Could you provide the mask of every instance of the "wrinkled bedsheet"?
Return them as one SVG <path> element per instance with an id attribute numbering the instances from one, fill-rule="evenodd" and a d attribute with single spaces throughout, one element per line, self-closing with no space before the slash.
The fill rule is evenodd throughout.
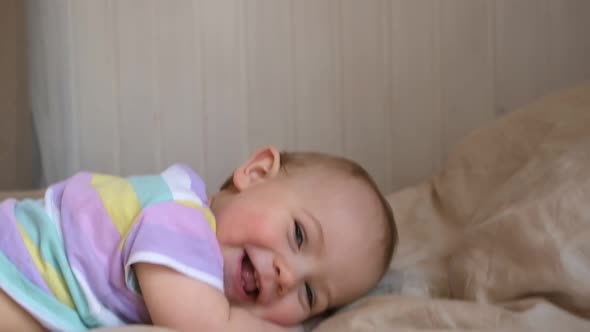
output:
<path id="1" fill-rule="evenodd" d="M 395 213 L 399 229 L 400 241 L 391 269 L 374 294 L 324 321 L 317 327 L 319 331 L 590 331 L 590 82 L 550 96 L 501 118 L 469 135 L 451 155 L 441 171 L 426 182 L 397 192 L 388 197 Z"/>

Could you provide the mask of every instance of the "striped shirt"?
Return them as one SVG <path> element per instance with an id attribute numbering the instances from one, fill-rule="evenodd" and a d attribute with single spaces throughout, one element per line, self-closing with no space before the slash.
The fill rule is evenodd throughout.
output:
<path id="1" fill-rule="evenodd" d="M 223 263 L 220 249 L 215 234 L 215 219 L 208 207 L 205 186 L 197 174 L 184 165 L 174 165 L 159 175 L 141 176 L 124 178 L 86 172 L 80 173 L 60 183 L 50 186 L 42 200 L 6 200 L 0 203 L 0 288 L 49 329 L 71 331 L 107 326 L 150 322 L 132 267 L 134 263 L 143 262 L 164 265 L 188 276 L 209 284 L 223 291 Z"/>

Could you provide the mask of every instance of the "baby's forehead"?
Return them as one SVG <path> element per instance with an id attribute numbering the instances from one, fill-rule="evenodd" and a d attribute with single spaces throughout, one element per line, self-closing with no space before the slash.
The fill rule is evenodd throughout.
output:
<path id="1" fill-rule="evenodd" d="M 327 168 L 317 167 L 292 172 L 286 175 L 287 180 L 286 185 L 296 188 L 295 192 L 302 208 L 314 214 L 324 222 L 336 223 L 340 227 L 343 222 L 352 219 L 353 224 L 347 225 L 346 229 L 355 229 L 364 228 L 363 234 L 374 231 L 382 232 L 386 217 L 379 194 L 365 179 L 356 175 L 343 172 L 334 172 Z"/>
<path id="2" fill-rule="evenodd" d="M 308 187 L 310 194 L 316 196 L 317 199 L 331 200 L 333 204 L 338 205 L 339 208 L 344 208 L 364 210 L 370 209 L 374 211 L 379 210 L 380 202 L 378 194 L 373 190 L 368 183 L 361 178 L 339 174 L 324 174 L 318 173 L 305 183 Z"/>
<path id="3" fill-rule="evenodd" d="M 304 199 L 303 208 L 315 217 L 320 224 L 326 238 L 326 245 L 336 247 L 336 255 L 340 255 L 344 252 L 353 248 L 363 255 L 371 255 L 381 251 L 381 243 L 384 237 L 386 218 L 378 198 L 363 186 L 354 186 L 346 185 L 342 187 L 328 188 L 319 188 Z"/>
<path id="4" fill-rule="evenodd" d="M 358 223 L 363 224 L 369 228 L 372 220 L 380 224 L 385 218 L 378 193 L 373 190 L 368 183 L 361 178 L 339 174 L 323 174 L 320 172 L 311 172 L 290 175 L 290 185 L 296 188 L 295 192 L 302 208 L 317 215 L 322 218 L 333 223 L 340 223 L 343 214 L 349 218 L 356 219 Z"/>
<path id="5" fill-rule="evenodd" d="M 359 175 L 354 173 L 349 170 L 318 164 L 319 165 L 299 166 L 290 168 L 283 174 L 285 177 L 294 181 L 303 183 L 314 186 L 322 185 L 335 190 L 341 190 L 344 188 L 356 189 L 356 190 L 365 192 L 371 195 L 373 191 L 368 180 Z"/>

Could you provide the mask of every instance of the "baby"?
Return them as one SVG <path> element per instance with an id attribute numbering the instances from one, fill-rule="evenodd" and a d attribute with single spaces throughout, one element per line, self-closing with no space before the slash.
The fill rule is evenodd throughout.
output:
<path id="1" fill-rule="evenodd" d="M 391 209 L 366 171 L 353 162 L 342 158 L 312 153 L 280 153 L 271 146 L 256 152 L 232 174 L 220 190 L 208 199 L 201 179 L 185 165 L 174 165 L 159 175 L 123 178 L 82 172 L 47 189 L 44 200 L 6 200 L 0 203 L 0 311 L 1 330 L 82 330 L 105 326 L 148 323 L 181 331 L 279 331 L 332 308 L 340 307 L 362 296 L 376 284 L 388 267 L 397 239 L 396 230 Z"/>

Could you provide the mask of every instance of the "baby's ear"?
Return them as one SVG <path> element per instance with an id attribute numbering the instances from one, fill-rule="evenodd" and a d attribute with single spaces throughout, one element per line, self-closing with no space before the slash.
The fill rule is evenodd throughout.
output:
<path id="1" fill-rule="evenodd" d="M 280 153 L 275 147 L 271 146 L 260 149 L 253 154 L 252 154 L 249 159 L 234 171 L 233 176 L 233 184 L 240 192 L 252 185 L 275 177 L 279 173 L 280 167 Z"/>

